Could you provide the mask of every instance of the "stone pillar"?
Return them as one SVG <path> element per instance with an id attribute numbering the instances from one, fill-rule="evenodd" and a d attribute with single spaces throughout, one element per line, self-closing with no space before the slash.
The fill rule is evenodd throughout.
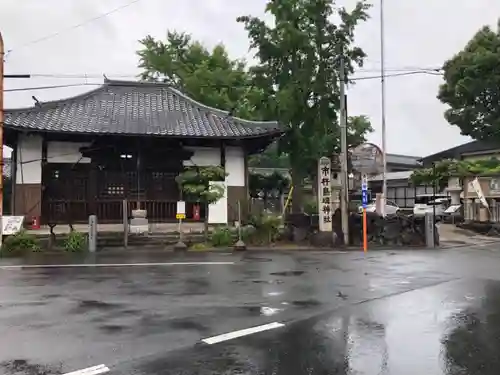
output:
<path id="1" fill-rule="evenodd" d="M 460 195 L 462 192 L 462 187 L 460 183 L 460 179 L 457 177 L 450 177 L 448 181 L 448 186 L 445 190 L 450 193 L 451 199 L 451 204 L 454 205 L 459 205 L 460 203 Z"/>
<path id="2" fill-rule="evenodd" d="M 474 219 L 475 214 L 474 210 L 473 199 L 472 199 L 469 198 L 464 200 L 464 220 L 469 221 L 473 221 Z"/>
<path id="3" fill-rule="evenodd" d="M 130 233 L 137 234 L 144 234 L 149 232 L 149 223 L 147 218 L 147 214 L 146 210 L 136 209 L 131 212 L 132 217 L 129 223 L 129 229 Z"/>
<path id="4" fill-rule="evenodd" d="M 479 209 L 479 221 L 481 222 L 485 222 L 489 221 L 489 213 L 487 208 L 481 205 L 481 206 Z"/>

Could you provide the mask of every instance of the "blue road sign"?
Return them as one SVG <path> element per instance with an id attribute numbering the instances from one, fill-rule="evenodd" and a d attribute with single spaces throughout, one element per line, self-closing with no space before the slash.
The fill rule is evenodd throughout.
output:
<path id="1" fill-rule="evenodd" d="M 368 191 L 364 189 L 362 191 L 362 207 L 365 208 L 367 207 L 368 203 Z"/>

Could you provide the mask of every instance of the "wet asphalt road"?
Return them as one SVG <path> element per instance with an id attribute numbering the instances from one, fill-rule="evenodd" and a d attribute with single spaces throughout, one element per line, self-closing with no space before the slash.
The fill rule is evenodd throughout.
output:
<path id="1" fill-rule="evenodd" d="M 98 263 L 139 263 L 129 266 L 28 268 L 0 268 L 0 374 L 57 375 L 105 363 L 111 374 L 161 374 L 409 374 L 499 374 L 500 368 L 500 244 L 487 247 L 453 249 L 444 251 L 406 251 L 359 253 L 289 253 L 203 254 L 171 255 L 159 257 L 97 258 Z M 221 335 L 271 323 L 279 323 L 279 327 L 237 338 Z M 209 345 L 201 340 L 215 336 L 226 340 Z M 142 262 L 157 262 L 152 266 L 144 266 Z"/>

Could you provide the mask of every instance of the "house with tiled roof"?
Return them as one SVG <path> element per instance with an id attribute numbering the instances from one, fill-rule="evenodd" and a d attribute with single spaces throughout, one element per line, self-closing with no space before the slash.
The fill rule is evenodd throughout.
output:
<path id="1" fill-rule="evenodd" d="M 106 80 L 103 85 L 92 91 L 67 99 L 37 104 L 30 108 L 6 110 L 4 129 L 6 144 L 13 148 L 14 208 L 16 215 L 40 216 L 42 223 L 66 223 L 69 217 L 72 222 L 87 222 L 89 215 L 96 214 L 100 223 L 120 223 L 123 218 L 123 201 L 127 199 L 132 209 L 142 205 L 151 221 L 175 221 L 176 204 L 180 194 L 175 178 L 185 167 L 219 165 L 225 168 L 227 176 L 224 182 L 225 194 L 220 201 L 209 207 L 208 212 L 201 211 L 202 220 L 207 214 L 210 223 L 226 223 L 234 219 L 234 208 L 239 200 L 245 208 L 248 184 L 247 157 L 265 148 L 284 133 L 277 122 L 254 122 L 233 117 L 230 113 L 203 105 L 165 84 Z M 196 202 L 187 202 L 187 220 L 192 218 L 192 207 Z"/>

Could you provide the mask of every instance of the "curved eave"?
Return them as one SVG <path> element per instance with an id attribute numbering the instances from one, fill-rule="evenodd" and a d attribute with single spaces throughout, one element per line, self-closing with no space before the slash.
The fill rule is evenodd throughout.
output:
<path id="1" fill-rule="evenodd" d="M 106 79 L 104 83 L 96 88 L 67 98 L 44 102 L 42 102 L 40 107 L 35 106 L 9 109 L 4 109 L 4 114 L 24 112 L 43 112 L 44 110 L 60 106 L 74 101 L 83 100 L 101 92 L 106 90 L 109 87 L 135 87 L 166 88 L 180 97 L 197 107 L 206 111 L 223 117 L 230 116 L 230 112 L 206 105 L 193 99 L 187 95 L 167 84 L 163 83 L 132 81 L 123 81 Z M 234 116 L 230 117 L 236 121 L 250 126 L 265 125 L 276 125 L 277 121 L 253 121 Z"/>
<path id="2" fill-rule="evenodd" d="M 160 134 L 151 134 L 109 132 L 87 132 L 79 131 L 63 132 L 52 130 L 33 129 L 24 127 L 19 127 L 4 123 L 4 129 L 21 133 L 43 133 L 52 134 L 79 135 L 94 136 L 98 137 L 105 136 L 130 137 L 154 137 L 159 138 L 180 139 L 191 138 L 189 139 L 226 140 L 238 140 L 266 138 L 270 137 L 273 138 L 281 136 L 286 132 L 284 130 L 274 129 L 268 132 L 263 132 L 263 133 L 240 136 L 215 136 L 211 137 L 203 136 L 178 135 Z"/>

